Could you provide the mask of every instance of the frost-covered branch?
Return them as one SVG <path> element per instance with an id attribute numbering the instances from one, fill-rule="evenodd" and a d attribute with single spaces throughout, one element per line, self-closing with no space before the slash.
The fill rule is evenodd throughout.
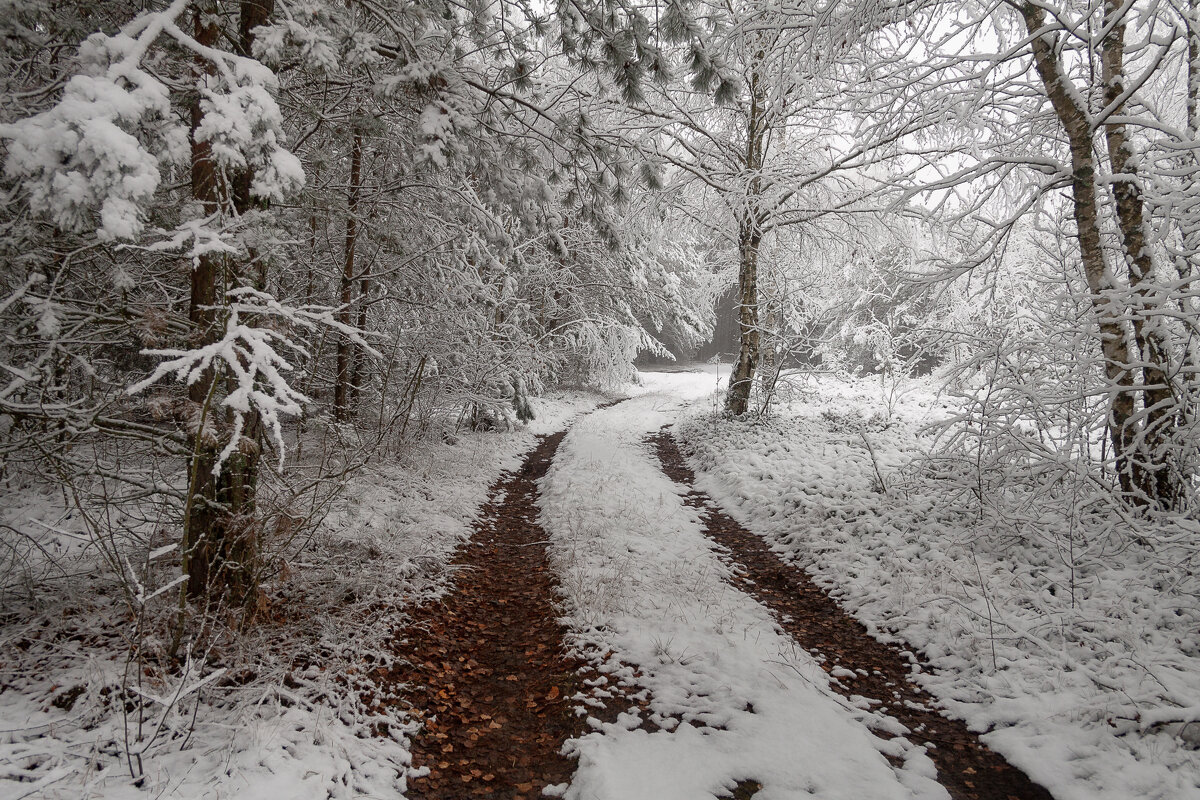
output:
<path id="1" fill-rule="evenodd" d="M 129 387 L 127 393 L 136 394 L 172 375 L 179 381 L 191 386 L 212 368 L 233 378 L 234 388 L 220 403 L 232 413 L 233 427 L 229 440 L 217 458 L 214 468 L 216 474 L 240 443 L 248 416 L 256 412 L 269 428 L 282 466 L 285 450 L 282 429 L 282 416 L 299 416 L 310 399 L 290 385 L 284 375 L 294 366 L 279 353 L 287 349 L 301 358 L 309 356 L 305 348 L 279 330 L 255 324 L 259 319 L 273 318 L 285 324 L 309 330 L 324 326 L 343 334 L 374 356 L 381 357 L 358 330 L 334 319 L 335 309 L 319 306 L 287 307 L 267 293 L 244 287 L 228 292 L 229 304 L 220 308 L 228 314 L 223 335 L 218 340 L 191 350 L 169 349 L 145 349 L 142 353 L 167 358 L 149 376 Z"/>
<path id="2" fill-rule="evenodd" d="M 102 241 L 134 240 L 143 233 L 145 212 L 160 187 L 164 170 L 187 163 L 189 128 L 173 107 L 171 89 L 151 71 L 140 66 L 159 37 L 164 35 L 212 64 L 217 74 L 201 77 L 201 119 L 194 140 L 210 144 L 213 158 L 221 168 L 256 168 L 250 194 L 263 199 L 282 199 L 283 193 L 304 184 L 304 175 L 297 158 L 283 147 L 283 119 L 272 93 L 277 83 L 273 72 L 255 60 L 201 45 L 175 23 L 192 4 L 187 0 L 176 0 L 166 10 L 139 15 L 115 35 L 93 34 L 78 47 L 79 72 L 66 82 L 60 100 L 46 111 L 0 126 L 0 139 L 6 142 L 5 176 L 21 184 L 32 212 L 47 216 L 61 230 L 83 233 L 93 231 Z"/>

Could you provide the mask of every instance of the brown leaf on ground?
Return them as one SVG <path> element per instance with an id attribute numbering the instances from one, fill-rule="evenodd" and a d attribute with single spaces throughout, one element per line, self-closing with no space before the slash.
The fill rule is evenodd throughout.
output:
<path id="1" fill-rule="evenodd" d="M 472 538 L 454 558 L 455 586 L 449 595 L 423 609 L 394 649 L 405 662 L 389 676 L 396 684 L 410 684 L 407 700 L 415 706 L 440 709 L 435 732 L 432 724 L 413 738 L 413 765 L 437 767 L 428 777 L 411 779 L 408 796 L 412 800 L 461 800 L 467 793 L 499 798 L 537 797 L 545 785 L 570 781 L 574 764 L 558 753 L 565 739 L 583 732 L 569 704 L 543 705 L 578 689 L 577 664 L 563 656 L 563 635 L 544 543 L 549 537 L 537 523 L 537 481 L 545 472 L 563 434 L 543 438 L 517 473 L 504 476 L 494 485 Z M 445 760 L 460 749 L 464 758 Z"/>

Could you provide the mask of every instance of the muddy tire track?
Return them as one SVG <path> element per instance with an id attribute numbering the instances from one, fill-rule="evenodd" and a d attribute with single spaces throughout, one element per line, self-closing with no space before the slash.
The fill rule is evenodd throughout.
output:
<path id="1" fill-rule="evenodd" d="M 771 610 L 780 626 L 805 650 L 824 656 L 823 668 L 845 676 L 848 669 L 855 678 L 831 681 L 831 688 L 849 699 L 858 695 L 878 702 L 871 709 L 881 711 L 909 728 L 908 740 L 925 746 L 938 771 L 937 779 L 955 800 L 1052 800 L 1050 793 L 989 748 L 960 721 L 940 715 L 933 697 L 911 681 L 910 672 L 914 663 L 924 668 L 917 655 L 908 656 L 895 646 L 881 643 L 869 635 L 864 626 L 843 610 L 799 567 L 784 562 L 766 543 L 720 510 L 708 496 L 693 489 L 694 475 L 674 439 L 665 429 L 646 438 L 657 455 L 667 476 L 690 490 L 686 502 L 702 511 L 706 534 L 724 548 L 735 568 L 734 584 Z M 882 738 L 892 738 L 885 731 L 875 731 Z"/>
<path id="2" fill-rule="evenodd" d="M 509 800 L 540 798 L 544 786 L 569 782 L 575 765 L 558 753 L 564 741 L 582 732 L 570 699 L 579 688 L 578 661 L 564 654 L 564 633 L 555 604 L 555 583 L 546 555 L 547 534 L 537 522 L 537 481 L 545 474 L 565 432 L 541 438 L 517 472 L 502 476 L 493 486 L 471 539 L 461 548 L 451 565 L 457 572 L 452 590 L 440 601 L 416 611 L 416 621 L 394 645 L 402 665 L 390 676 L 393 682 L 410 684 L 404 695 L 424 724 L 412 741 L 413 767 L 429 769 L 428 776 L 409 778 L 408 797 L 417 800 L 459 800 L 476 796 Z"/>

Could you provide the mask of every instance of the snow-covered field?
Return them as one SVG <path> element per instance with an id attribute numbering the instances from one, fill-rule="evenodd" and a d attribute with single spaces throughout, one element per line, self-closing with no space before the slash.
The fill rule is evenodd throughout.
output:
<path id="1" fill-rule="evenodd" d="M 733 422 L 708 416 L 693 417 L 679 429 L 698 474 L 697 485 L 776 550 L 803 565 L 866 625 L 885 638 L 891 632 L 923 650 L 935 669 L 920 682 L 978 731 L 990 730 L 983 740 L 1064 800 L 1200 799 L 1200 723 L 1177 724 L 1200 716 L 1200 586 L 1196 573 L 1200 535 L 1184 521 L 1127 525 L 1118 519 L 1083 520 L 1055 507 L 1018 508 L 1019 513 L 980 515 L 955 498 L 959 490 L 908 468 L 930 443 L 920 426 L 947 413 L 942 402 L 923 386 L 910 386 L 890 418 L 878 381 L 849 381 L 811 377 L 800 399 L 760 424 Z"/>
<path id="2" fill-rule="evenodd" d="M 205 798 L 286 799 L 402 796 L 409 757 L 407 739 L 413 728 L 397 705 L 382 703 L 369 671 L 386 660 L 385 638 L 406 618 L 405 610 L 442 592 L 447 576 L 444 565 L 470 528 L 490 486 L 501 472 L 516 467 L 536 434 L 563 428 L 572 416 L 595 405 L 599 397 L 574 394 L 534 399 L 539 418 L 518 433 L 462 434 L 452 446 L 436 441 L 404 451 L 399 461 L 383 462 L 357 473 L 319 529 L 305 563 L 290 564 L 290 577 L 269 589 L 284 620 L 260 626 L 229 652 L 211 652 L 182 679 L 163 685 L 125 661 L 125 637 L 133 634 L 116 583 L 96 576 L 64 582 L 61 596 L 8 603 L 0 647 L 0 798 Z M 8 493 L 0 504 L 0 523 L 43 534 L 44 546 L 79 550 L 77 568 L 87 570 L 96 564 L 58 496 Z M 122 687 L 139 687 L 153 698 L 139 732 L 137 714 L 121 714 Z M 125 752 L 141 750 L 144 780 L 133 782 Z M 390 739 L 372 735 L 380 724 L 388 726 Z"/>
<path id="3" fill-rule="evenodd" d="M 655 458 L 641 443 L 642 437 L 709 398 L 716 377 L 705 373 L 646 374 L 642 395 L 582 419 L 566 437 L 542 486 L 543 523 L 551 537 L 552 560 L 561 577 L 572 643 L 596 668 L 593 693 L 579 699 L 587 708 L 606 701 L 621 704 L 614 724 L 591 718 L 595 732 L 568 743 L 580 766 L 564 796 L 573 800 L 697 800 L 728 794 L 741 779 L 761 782 L 760 800 L 813 796 L 849 800 L 947 796 L 929 777 L 934 768 L 922 750 L 897 739 L 885 744 L 859 722 L 865 715 L 829 691 L 826 674 L 807 652 L 795 648 L 760 604 L 726 582 L 728 569 L 704 534 L 695 511 L 683 506 L 679 488 L 663 475 Z M 880 750 L 906 757 L 904 770 L 892 769 Z M 641 714 L 635 700 L 648 698 L 648 706 Z"/>

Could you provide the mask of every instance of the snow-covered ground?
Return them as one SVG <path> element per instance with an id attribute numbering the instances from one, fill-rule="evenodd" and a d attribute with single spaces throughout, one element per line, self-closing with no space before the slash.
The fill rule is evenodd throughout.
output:
<path id="1" fill-rule="evenodd" d="M 807 797 L 849 800 L 947 796 L 929 777 L 934 769 L 923 750 L 898 739 L 885 743 L 859 722 L 865 715 L 830 691 L 824 670 L 777 629 L 766 609 L 727 582 L 728 570 L 703 532 L 695 511 L 684 506 L 679 488 L 662 473 L 655 457 L 640 443 L 643 436 L 709 400 L 717 377 L 709 373 L 645 374 L 641 395 L 583 418 L 566 437 L 542 486 L 542 521 L 551 537 L 552 561 L 561 578 L 572 643 L 596 668 L 593 693 L 577 699 L 588 708 L 599 702 L 621 703 L 615 724 L 591 718 L 595 731 L 568 744 L 580 767 L 564 796 L 576 800 L 698 800 L 725 795 L 742 779 L 762 783 L 761 800 Z M 893 769 L 880 751 L 906 757 L 904 769 Z M 636 700 L 648 697 L 648 706 L 641 714 Z"/>
<path id="2" fill-rule="evenodd" d="M 867 626 L 886 639 L 890 631 L 923 650 L 935 669 L 921 683 L 978 731 L 990 730 L 983 740 L 1052 791 L 1059 800 L 1200 799 L 1200 723 L 1153 725 L 1159 721 L 1200 718 L 1200 584 L 1196 572 L 1200 536 L 1184 522 L 1128 525 L 1102 514 L 1090 521 L 1046 505 L 1001 507 L 981 516 L 955 497 L 960 490 L 909 467 L 929 443 L 919 427 L 948 411 L 940 400 L 921 385 L 910 386 L 891 415 L 878 381 L 810 378 L 800 399 L 761 423 L 732 422 L 708 416 L 691 418 L 679 428 L 699 477 L 696 485 L 780 553 L 801 563 Z"/>
<path id="3" fill-rule="evenodd" d="M 0 798 L 173 798 L 266 800 L 363 796 L 381 798 L 403 796 L 411 727 L 399 704 L 382 703 L 368 672 L 386 658 L 384 640 L 405 617 L 405 609 L 436 596 L 445 587 L 447 559 L 468 534 L 490 486 L 502 471 L 516 468 L 537 434 L 563 428 L 573 416 L 594 406 L 601 398 L 574 393 L 534 399 L 539 418 L 519 432 L 464 434 L 453 444 L 431 442 L 358 472 L 322 524 L 304 562 L 290 565 L 290 577 L 270 590 L 285 616 L 294 608 L 297 620 L 259 626 L 235 650 L 217 655 L 227 672 L 199 666 L 181 680 L 163 686 L 147 678 L 140 689 L 156 697 L 141 728 L 143 735 L 164 726 L 143 756 L 144 780 L 135 785 L 124 753 L 139 749 L 137 715 L 123 716 L 118 705 L 121 687 L 138 685 L 136 665 L 125 664 L 124 636 L 131 634 L 115 582 L 75 577 L 60 597 L 37 596 L 33 605 L 10 605 L 0 637 Z M 0 504 L 0 522 L 41 535 L 43 547 L 77 551 L 76 569 L 95 564 L 84 534 L 57 496 L 30 492 L 6 494 Z M 385 723 L 392 737 L 375 737 L 372 728 Z"/>
<path id="4" fill-rule="evenodd" d="M 918 679 L 948 707 L 1061 800 L 1200 799 L 1200 765 L 1193 728 L 1177 721 L 1200 718 L 1200 594 L 1194 559 L 1200 536 L 1181 521 L 1138 528 L 1139 543 L 1114 523 L 1100 532 L 1054 508 L 1038 508 L 1036 522 L 976 515 L 917 464 L 928 441 L 919 426 L 947 411 L 936 395 L 917 387 L 889 405 L 878 383 L 813 378 L 796 400 L 759 423 L 731 422 L 716 415 L 723 376 L 711 368 L 644 375 L 629 401 L 580 417 L 597 399 L 570 395 L 537 401 L 539 420 L 519 434 L 467 434 L 451 445 L 436 441 L 360 472 L 322 524 L 309 556 L 271 589 L 279 619 L 207 654 L 207 666 L 166 684 L 124 662 L 124 605 L 114 583 L 76 573 L 62 579 L 63 593 L 24 600 L 9 575 L 0 646 L 0 798 L 249 798 L 402 797 L 411 728 L 400 696 L 381 697 L 369 674 L 386 659 L 384 641 L 410 608 L 445 590 L 447 560 L 463 540 L 497 475 L 518 465 L 536 433 L 560 429 L 578 417 L 542 484 L 542 512 L 574 648 L 590 661 L 589 691 L 576 698 L 594 730 L 567 745 L 580 760 L 576 776 L 560 793 L 575 800 L 698 800 L 723 794 L 745 779 L 762 783 L 757 799 L 945 797 L 923 748 L 869 733 L 885 721 L 830 692 L 825 671 L 778 630 L 766 609 L 727 582 L 728 568 L 642 438 L 673 422 L 698 473 L 698 486 L 780 553 L 801 563 L 878 636 L 900 636 L 925 652 L 934 669 Z M 35 532 L 47 550 L 74 551 L 76 570 L 89 563 L 82 528 L 48 495 L 10 491 L 0 504 L 0 523 Z M 134 786 L 125 757 L 139 733 L 119 710 L 127 687 L 152 696 L 142 728 L 145 780 Z M 392 736 L 373 736 L 382 722 Z"/>

